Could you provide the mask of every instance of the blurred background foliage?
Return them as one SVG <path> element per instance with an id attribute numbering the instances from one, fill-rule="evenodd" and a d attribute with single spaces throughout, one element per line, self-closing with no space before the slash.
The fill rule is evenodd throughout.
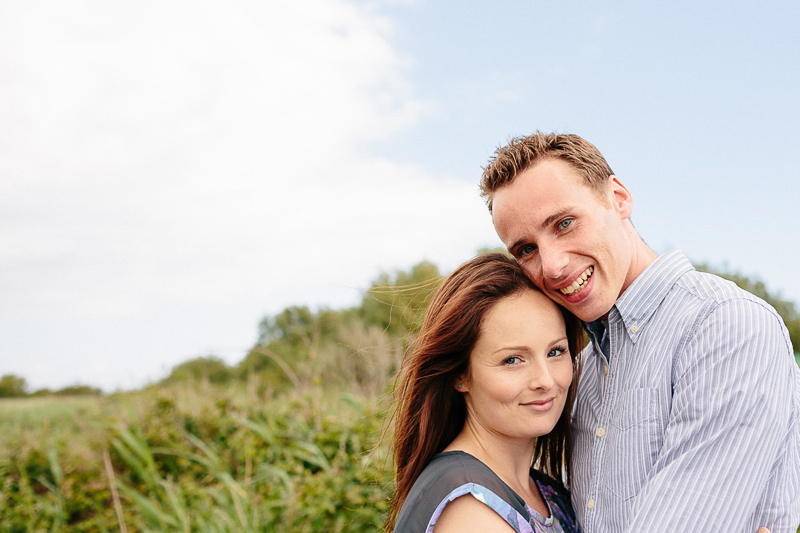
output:
<path id="1" fill-rule="evenodd" d="M 95 532 L 112 531 L 308 531 L 378 531 L 382 526 L 392 485 L 388 443 L 392 435 L 386 421 L 392 380 L 420 325 L 427 305 L 442 278 L 436 265 L 423 261 L 406 271 L 378 275 L 357 307 L 337 310 L 292 306 L 261 320 L 255 344 L 238 364 L 230 365 L 213 354 L 180 363 L 164 379 L 141 390 L 104 395 L 96 388 L 80 384 L 55 391 L 44 389 L 30 392 L 23 377 L 8 375 L 0 377 L 0 532 L 67 531 Z M 800 346 L 800 318 L 794 304 L 770 293 L 762 282 L 737 273 L 715 271 L 771 303 L 784 318 L 796 352 Z"/>

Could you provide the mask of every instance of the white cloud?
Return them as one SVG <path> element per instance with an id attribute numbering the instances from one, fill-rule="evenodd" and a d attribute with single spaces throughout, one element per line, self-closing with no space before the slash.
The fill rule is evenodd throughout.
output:
<path id="1" fill-rule="evenodd" d="M 368 4 L 331 0 L 252 2 L 141 2 L 125 5 L 85 0 L 66 3 L 51 1 L 5 4 L 0 9 L 0 176 L 0 293 L 0 316 L 21 326 L 0 347 L 10 370 L 48 386 L 62 386 L 49 380 L 90 381 L 106 386 L 134 386 L 137 379 L 158 377 L 164 366 L 215 346 L 246 345 L 254 338 L 257 315 L 293 303 L 350 304 L 379 268 L 410 264 L 425 257 L 454 264 L 474 252 L 475 242 L 494 238 L 475 185 L 426 175 L 425 170 L 367 156 L 368 144 L 412 125 L 425 107 L 404 78 L 411 64 L 391 46 L 392 25 Z M 52 320 L 64 322 L 49 331 L 60 338 L 40 339 Z M 231 328 L 232 312 L 241 325 Z M 167 325 L 161 319 L 175 309 Z"/>

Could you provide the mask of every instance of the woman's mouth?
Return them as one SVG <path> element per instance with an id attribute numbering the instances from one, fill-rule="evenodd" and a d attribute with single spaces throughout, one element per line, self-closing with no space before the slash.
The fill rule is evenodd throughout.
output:
<path id="1" fill-rule="evenodd" d="M 522 405 L 531 409 L 535 411 L 539 411 L 543 412 L 551 409 L 554 403 L 554 397 L 552 397 L 547 399 L 524 403 Z"/>

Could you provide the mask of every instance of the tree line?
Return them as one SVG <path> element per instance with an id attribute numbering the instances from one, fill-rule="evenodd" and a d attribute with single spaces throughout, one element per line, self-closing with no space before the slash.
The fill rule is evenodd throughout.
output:
<path id="1" fill-rule="evenodd" d="M 420 325 L 429 301 L 442 279 L 439 267 L 428 261 L 421 261 L 408 270 L 381 274 L 374 279 L 358 306 L 337 310 L 323 308 L 315 311 L 306 306 L 291 306 L 274 315 L 263 318 L 258 327 L 258 340 L 238 364 L 230 365 L 213 354 L 188 360 L 173 367 L 169 375 L 154 385 L 159 386 L 201 380 L 216 384 L 225 384 L 236 381 L 245 382 L 257 376 L 260 385 L 276 392 L 290 388 L 301 390 L 316 387 L 350 391 L 361 395 L 374 396 L 381 394 L 397 370 Z M 782 317 L 788 329 L 795 353 L 800 352 L 800 315 L 793 303 L 768 290 L 763 282 L 737 272 L 716 269 L 700 263 L 698 270 L 714 273 L 732 281 L 770 303 Z M 8 374 L 0 378 L 0 397 L 14 397 L 57 394 L 66 395 L 101 394 L 99 389 L 85 385 L 76 385 L 55 391 L 44 389 L 28 393 L 25 378 Z"/>
<path id="2" fill-rule="evenodd" d="M 431 262 L 423 261 L 404 271 L 381 275 L 374 279 L 359 306 L 341 310 L 322 309 L 314 312 L 306 306 L 291 306 L 275 315 L 266 317 L 260 323 L 258 341 L 240 363 L 231 367 L 217 357 L 211 356 L 193 359 L 175 367 L 162 384 L 201 379 L 220 384 L 235 380 L 246 381 L 250 375 L 258 374 L 277 389 L 288 387 L 299 389 L 322 387 L 374 396 L 381 393 L 399 368 L 404 352 L 409 348 L 420 326 L 429 301 L 443 278 L 438 267 Z M 698 264 L 698 270 L 717 274 L 770 303 L 782 317 L 788 329 L 795 353 L 800 352 L 800 314 L 793 303 L 768 290 L 762 281 L 734 271 L 716 269 L 706 264 Z"/>
<path id="3" fill-rule="evenodd" d="M 0 377 L 0 398 L 29 397 L 58 396 L 77 396 L 98 395 L 102 395 L 102 390 L 98 388 L 86 385 L 73 385 L 55 390 L 44 388 L 29 392 L 27 381 L 25 378 L 12 374 L 7 374 Z"/>

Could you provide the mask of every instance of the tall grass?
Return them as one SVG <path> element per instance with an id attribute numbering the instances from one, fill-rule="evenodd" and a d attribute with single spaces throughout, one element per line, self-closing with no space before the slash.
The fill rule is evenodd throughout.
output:
<path id="1" fill-rule="evenodd" d="M 0 402 L 0 517 L 0 532 L 47 531 L 175 531 L 312 532 L 321 531 L 377 531 L 384 520 L 391 484 L 386 445 L 378 445 L 382 428 L 384 407 L 380 401 L 347 393 L 308 392 L 259 397 L 256 387 L 217 388 L 202 382 L 64 404 L 62 399 L 39 402 L 36 408 L 6 401 Z"/>
<path id="2" fill-rule="evenodd" d="M 279 394 L 253 376 L 247 383 L 216 387 L 202 381 L 103 397 L 67 398 L 59 397 L 0 400 L 0 533 L 43 532 L 218 532 L 373 532 L 381 530 L 392 485 L 387 442 L 381 442 L 386 406 L 376 387 L 381 375 L 394 365 L 397 353 L 381 345 L 380 335 L 355 331 L 350 344 L 363 347 L 351 360 L 351 368 L 318 372 L 310 379 L 351 380 L 350 390 L 305 386 Z M 377 347 L 391 356 L 379 361 L 366 356 Z"/>

